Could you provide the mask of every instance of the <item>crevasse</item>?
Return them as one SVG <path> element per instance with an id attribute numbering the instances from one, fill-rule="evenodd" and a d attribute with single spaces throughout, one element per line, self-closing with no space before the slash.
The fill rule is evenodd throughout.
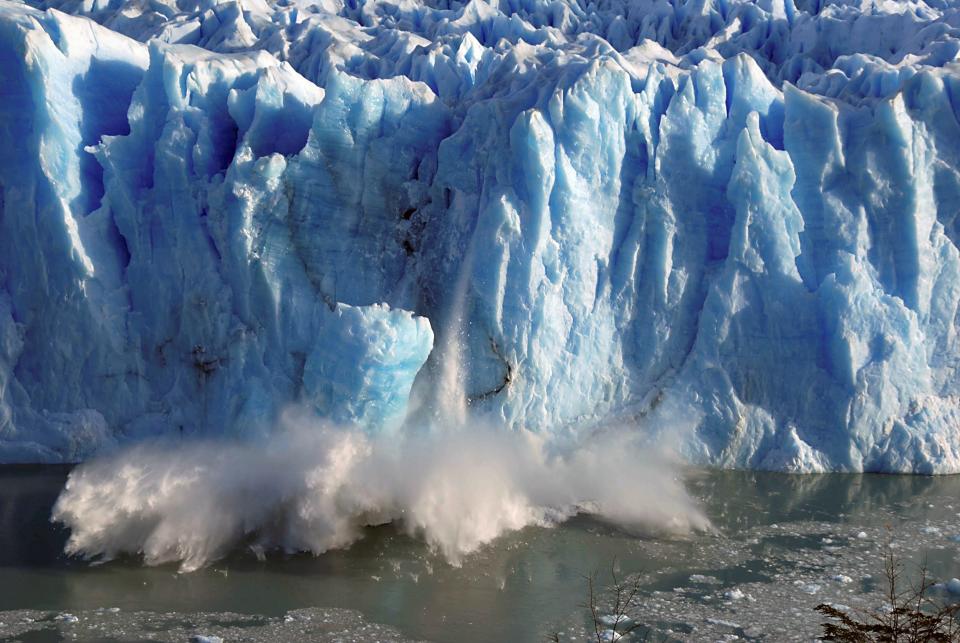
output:
<path id="1" fill-rule="evenodd" d="M 315 1 L 69 0 L 0 2 L 0 461 L 76 461 L 113 445 L 156 435 L 260 435 L 292 403 L 377 433 L 395 431 L 437 393 L 446 348 L 455 339 L 470 411 L 504 424 L 567 437 L 606 421 L 670 431 L 691 460 L 716 466 L 804 471 L 857 470 L 960 472 L 959 222 L 960 9 L 948 2 L 673 0 Z"/>

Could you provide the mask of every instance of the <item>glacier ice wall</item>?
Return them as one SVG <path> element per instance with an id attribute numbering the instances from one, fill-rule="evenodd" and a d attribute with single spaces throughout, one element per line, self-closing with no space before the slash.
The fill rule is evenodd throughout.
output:
<path id="1" fill-rule="evenodd" d="M 73 461 L 118 443 L 155 435 L 261 434 L 289 403 L 379 433 L 398 430 L 407 415 L 432 404 L 449 346 L 456 345 L 472 413 L 563 437 L 611 421 L 670 428 L 678 408 L 695 414 L 693 430 L 677 433 L 681 451 L 698 463 L 767 469 L 960 472 L 960 341 L 957 336 L 960 289 L 960 9 L 947 1 L 741 0 L 430 0 L 223 0 L 0 0 L 0 461 Z"/>

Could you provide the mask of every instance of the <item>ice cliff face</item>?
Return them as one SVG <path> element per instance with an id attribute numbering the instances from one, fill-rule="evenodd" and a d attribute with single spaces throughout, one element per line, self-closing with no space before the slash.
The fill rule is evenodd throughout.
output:
<path id="1" fill-rule="evenodd" d="M 960 294 L 960 9 L 947 2 L 668 0 L 513 0 L 457 2 L 78 0 L 0 4 L 0 461 L 77 460 L 114 443 L 157 434 L 254 434 L 266 431 L 282 408 L 293 403 L 376 432 L 397 430 L 409 414 L 429 409 L 454 345 L 472 413 L 565 436 L 610 419 L 667 427 L 676 409 L 693 410 L 696 427 L 679 438 L 688 457 L 713 465 L 795 470 L 960 471 L 960 340 L 957 335 Z"/>

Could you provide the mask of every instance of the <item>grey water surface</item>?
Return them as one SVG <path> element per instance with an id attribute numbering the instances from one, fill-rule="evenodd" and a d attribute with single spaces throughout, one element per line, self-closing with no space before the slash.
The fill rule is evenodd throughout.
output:
<path id="1" fill-rule="evenodd" d="M 641 590 L 628 615 L 640 624 L 634 640 L 813 640 L 822 619 L 812 610 L 821 601 L 861 610 L 881 605 L 883 557 L 889 546 L 904 563 L 909 577 L 924 561 L 933 579 L 945 582 L 960 574 L 960 476 L 796 475 L 749 472 L 691 472 L 686 483 L 711 519 L 716 531 L 684 538 L 642 537 L 581 515 L 555 528 L 529 528 L 505 536 L 453 567 L 421 543 L 388 526 L 368 529 L 363 539 L 351 547 L 319 556 L 274 554 L 261 561 L 244 550 L 195 573 L 179 574 L 174 566 L 147 567 L 134 558 L 95 565 L 62 554 L 68 532 L 49 522 L 50 510 L 69 473 L 69 467 L 0 466 L 0 641 L 85 640 L 188 640 L 195 635 L 218 636 L 226 640 L 341 640 L 542 641 L 555 634 L 562 640 L 595 640 L 585 577 L 595 573 L 600 617 L 610 616 L 611 570 Z M 942 600 L 953 600 L 944 588 Z"/>

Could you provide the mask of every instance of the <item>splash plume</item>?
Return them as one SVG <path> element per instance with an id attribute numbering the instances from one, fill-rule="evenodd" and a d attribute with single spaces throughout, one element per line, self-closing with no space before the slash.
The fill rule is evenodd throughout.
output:
<path id="1" fill-rule="evenodd" d="M 349 545 L 361 536 L 363 526 L 395 522 L 400 529 L 425 541 L 453 563 L 504 533 L 531 525 L 551 526 L 578 512 L 587 512 L 629 529 L 647 533 L 683 533 L 709 524 L 688 496 L 661 452 L 651 450 L 626 430 L 608 430 L 566 453 L 554 453 L 544 439 L 528 431 L 510 432 L 476 424 L 403 437 L 371 437 L 359 430 L 326 425 L 289 412 L 270 441 L 169 443 L 144 444 L 79 466 L 71 475 L 51 518 L 71 528 L 67 553 L 108 560 L 122 554 L 141 554 L 148 565 L 178 562 L 183 571 L 195 570 L 245 544 L 260 553 L 271 550 L 321 552 Z"/>

